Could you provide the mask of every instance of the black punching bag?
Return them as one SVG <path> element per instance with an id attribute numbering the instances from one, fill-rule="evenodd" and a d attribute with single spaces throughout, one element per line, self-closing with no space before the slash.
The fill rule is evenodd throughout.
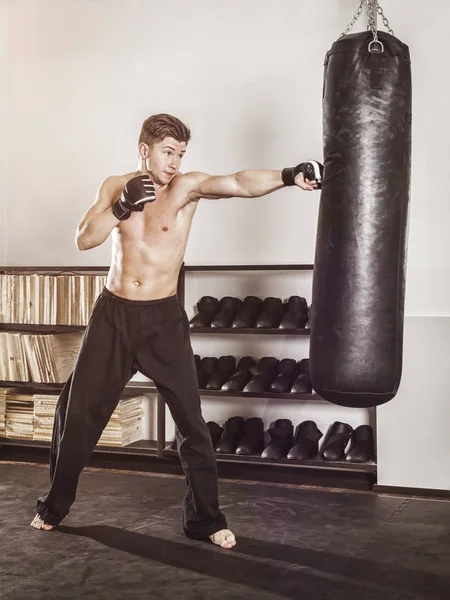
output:
<path id="1" fill-rule="evenodd" d="M 323 98 L 324 174 L 320 203 L 313 278 L 310 355 L 312 385 L 319 396 L 335 404 L 352 407 L 370 407 L 385 403 L 395 396 L 401 379 L 407 230 L 410 178 L 411 144 L 411 67 L 408 47 L 393 35 L 377 32 L 382 45 L 373 41 L 373 34 L 368 31 L 344 36 L 335 42 L 327 54 L 325 62 Z"/>

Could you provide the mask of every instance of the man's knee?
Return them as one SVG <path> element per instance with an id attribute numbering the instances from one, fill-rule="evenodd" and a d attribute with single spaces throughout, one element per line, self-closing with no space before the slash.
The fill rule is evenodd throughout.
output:
<path id="1" fill-rule="evenodd" d="M 214 455 L 215 453 L 210 433 L 208 428 L 205 422 L 197 424 L 196 426 L 186 428 L 185 430 L 179 430 L 179 436 L 178 447 L 180 452 L 188 452 L 192 454 L 203 454 Z"/>

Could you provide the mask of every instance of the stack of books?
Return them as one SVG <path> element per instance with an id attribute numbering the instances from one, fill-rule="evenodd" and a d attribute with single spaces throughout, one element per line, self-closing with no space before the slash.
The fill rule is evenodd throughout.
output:
<path id="1" fill-rule="evenodd" d="M 82 342 L 82 332 L 71 332 L 73 333 L 39 335 L 31 334 L 22 334 L 22 339 L 31 378 L 31 381 L 47 383 L 59 383 L 67 381 L 74 367 Z"/>
<path id="2" fill-rule="evenodd" d="M 143 419 L 142 396 L 122 399 L 115 410 L 98 443 L 99 445 L 114 446 L 124 446 L 143 439 Z"/>
<path id="3" fill-rule="evenodd" d="M 106 275 L 47 275 L 25 274 L 0 274 L 0 322 L 6 323 L 33 324 L 86 325 L 94 304 L 106 282 Z"/>
<path id="4" fill-rule="evenodd" d="M 55 383 L 63 383 L 69 378 L 74 366 L 81 346 L 83 333 L 80 331 L 69 333 L 40 335 L 35 334 L 0 332 L 0 353 L 2 358 L 0 362 L 0 380 L 5 381 Z"/>
<path id="5" fill-rule="evenodd" d="M 121 399 L 100 439 L 97 445 L 114 446 L 124 446 L 143 439 L 143 421 L 142 396 L 137 397 Z M 53 428 L 54 418 L 58 397 L 54 395 L 36 394 L 33 396 L 34 404 L 34 440 L 51 442 Z"/>
<path id="6" fill-rule="evenodd" d="M 6 397 L 7 393 L 10 388 L 0 388 L 0 438 L 6 437 Z"/>
<path id="7" fill-rule="evenodd" d="M 51 442 L 55 414 L 58 397 L 57 395 L 33 394 L 34 414 L 34 422 L 33 439 L 36 441 L 40 441 Z"/>
<path id="8" fill-rule="evenodd" d="M 6 395 L 6 437 L 11 438 L 27 440 L 33 440 L 33 422 L 34 418 L 33 403 L 33 397 L 29 394 L 24 394 L 13 391 L 8 391 Z"/>
<path id="9" fill-rule="evenodd" d="M 24 346 L 22 342 L 22 334 L 18 333 L 12 333 L 0 332 L 0 379 L 3 381 L 18 381 L 25 382 L 30 380 L 30 377 L 27 358 L 25 352 Z"/>
<path id="10" fill-rule="evenodd" d="M 0 437 L 43 442 L 51 442 L 58 396 L 54 394 L 22 394 L 13 388 L 0 388 Z M 143 423 L 144 413 L 142 407 L 142 396 L 136 396 L 132 398 L 124 398 L 120 400 L 98 443 L 99 446 L 126 446 L 143 439 Z"/>

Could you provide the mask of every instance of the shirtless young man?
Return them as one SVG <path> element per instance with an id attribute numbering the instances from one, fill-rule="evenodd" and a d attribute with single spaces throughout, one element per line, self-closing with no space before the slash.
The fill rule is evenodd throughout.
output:
<path id="1" fill-rule="evenodd" d="M 137 172 L 107 178 L 99 189 L 96 201 L 84 215 L 77 229 L 76 244 L 81 251 L 97 247 L 113 234 L 112 261 L 105 288 L 94 305 L 75 367 L 58 400 L 50 456 L 50 490 L 37 501 L 37 514 L 31 525 L 37 529 L 51 531 L 67 515 L 75 499 L 79 476 L 92 453 L 117 404 L 127 382 L 138 371 L 152 379 L 169 407 L 175 423 L 179 456 L 188 484 L 188 490 L 183 509 L 183 527 L 186 535 L 199 539 L 207 539 L 224 548 L 232 548 L 236 542 L 219 507 L 216 459 L 209 431 L 202 416 L 193 352 L 191 347 L 188 316 L 176 298 L 177 284 L 193 216 L 201 198 L 258 197 L 290 185 L 296 185 L 305 190 L 314 190 L 321 175 L 318 163 L 308 163 L 283 170 L 248 170 L 225 176 L 211 176 L 201 172 L 179 173 L 180 165 L 190 138 L 190 130 L 174 116 L 162 114 L 149 117 L 143 124 L 139 141 L 139 162 Z"/>

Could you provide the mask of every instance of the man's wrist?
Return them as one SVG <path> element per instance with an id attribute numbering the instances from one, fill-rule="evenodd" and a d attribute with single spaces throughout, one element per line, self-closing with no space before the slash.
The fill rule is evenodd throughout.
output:
<path id="1" fill-rule="evenodd" d="M 282 173 L 282 179 L 285 186 L 291 186 L 295 185 L 295 178 L 301 171 L 304 164 L 305 163 L 301 163 L 294 167 L 283 168 Z"/>
<path id="2" fill-rule="evenodd" d="M 126 220 L 130 217 L 131 213 L 129 209 L 125 207 L 121 201 L 121 198 L 120 198 L 112 204 L 111 209 L 112 212 L 115 217 L 120 221 Z"/>

